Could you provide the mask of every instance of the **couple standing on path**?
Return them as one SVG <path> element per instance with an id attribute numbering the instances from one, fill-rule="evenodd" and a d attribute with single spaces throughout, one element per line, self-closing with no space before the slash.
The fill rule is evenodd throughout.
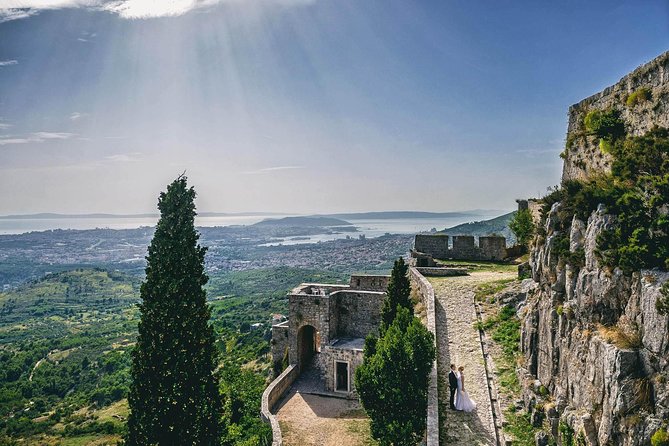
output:
<path id="1" fill-rule="evenodd" d="M 457 411 L 473 412 L 476 408 L 476 404 L 469 398 L 464 386 L 464 367 L 460 366 L 456 372 L 456 366 L 452 363 L 450 366 L 449 378 L 450 396 L 450 408 Z"/>

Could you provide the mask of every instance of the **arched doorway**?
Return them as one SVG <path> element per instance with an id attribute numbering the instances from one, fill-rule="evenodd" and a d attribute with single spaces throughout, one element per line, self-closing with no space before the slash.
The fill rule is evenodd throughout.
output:
<path id="1" fill-rule="evenodd" d="M 319 341 L 320 335 L 312 325 L 305 325 L 298 330 L 298 361 L 300 369 L 304 370 L 310 363 L 315 354 L 320 350 Z"/>

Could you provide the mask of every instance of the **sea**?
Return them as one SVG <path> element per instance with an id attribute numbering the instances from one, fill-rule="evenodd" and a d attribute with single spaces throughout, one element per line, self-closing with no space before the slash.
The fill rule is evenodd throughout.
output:
<path id="1" fill-rule="evenodd" d="M 266 244 L 267 246 L 281 244 L 287 245 L 323 242 L 336 239 L 351 237 L 356 238 L 362 236 L 369 238 L 377 237 L 387 234 L 412 234 L 429 231 L 433 229 L 440 230 L 468 222 L 492 218 L 497 215 L 479 215 L 463 216 L 426 218 L 365 219 L 345 219 L 357 228 L 357 232 L 346 232 L 285 238 Z M 58 229 L 68 229 L 81 230 L 101 228 L 114 229 L 130 229 L 155 226 L 158 217 L 148 217 L 74 218 L 34 218 L 0 219 L 0 234 L 18 234 L 36 231 L 42 231 Z M 251 225 L 269 218 L 282 218 L 290 215 L 253 215 L 210 216 L 196 217 L 196 226 L 203 227 L 216 227 L 236 225 Z"/>

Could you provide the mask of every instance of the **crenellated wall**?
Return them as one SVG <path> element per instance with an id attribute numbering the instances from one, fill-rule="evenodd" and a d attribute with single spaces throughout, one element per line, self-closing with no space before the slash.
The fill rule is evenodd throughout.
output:
<path id="1" fill-rule="evenodd" d="M 484 236 L 478 237 L 478 245 L 474 236 L 452 236 L 452 247 L 449 247 L 450 236 L 443 234 L 416 234 L 414 242 L 414 246 L 415 256 L 420 256 L 420 253 L 427 254 L 437 259 L 475 260 L 500 261 L 507 257 L 506 238 L 501 236 Z"/>

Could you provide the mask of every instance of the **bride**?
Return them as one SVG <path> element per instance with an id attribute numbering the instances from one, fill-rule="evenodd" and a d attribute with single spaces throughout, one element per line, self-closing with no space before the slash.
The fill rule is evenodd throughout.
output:
<path id="1" fill-rule="evenodd" d="M 457 381 L 458 383 L 456 395 L 456 410 L 468 412 L 473 412 L 476 408 L 476 404 L 469 397 L 465 389 L 464 382 L 464 367 L 461 366 L 457 375 Z"/>

